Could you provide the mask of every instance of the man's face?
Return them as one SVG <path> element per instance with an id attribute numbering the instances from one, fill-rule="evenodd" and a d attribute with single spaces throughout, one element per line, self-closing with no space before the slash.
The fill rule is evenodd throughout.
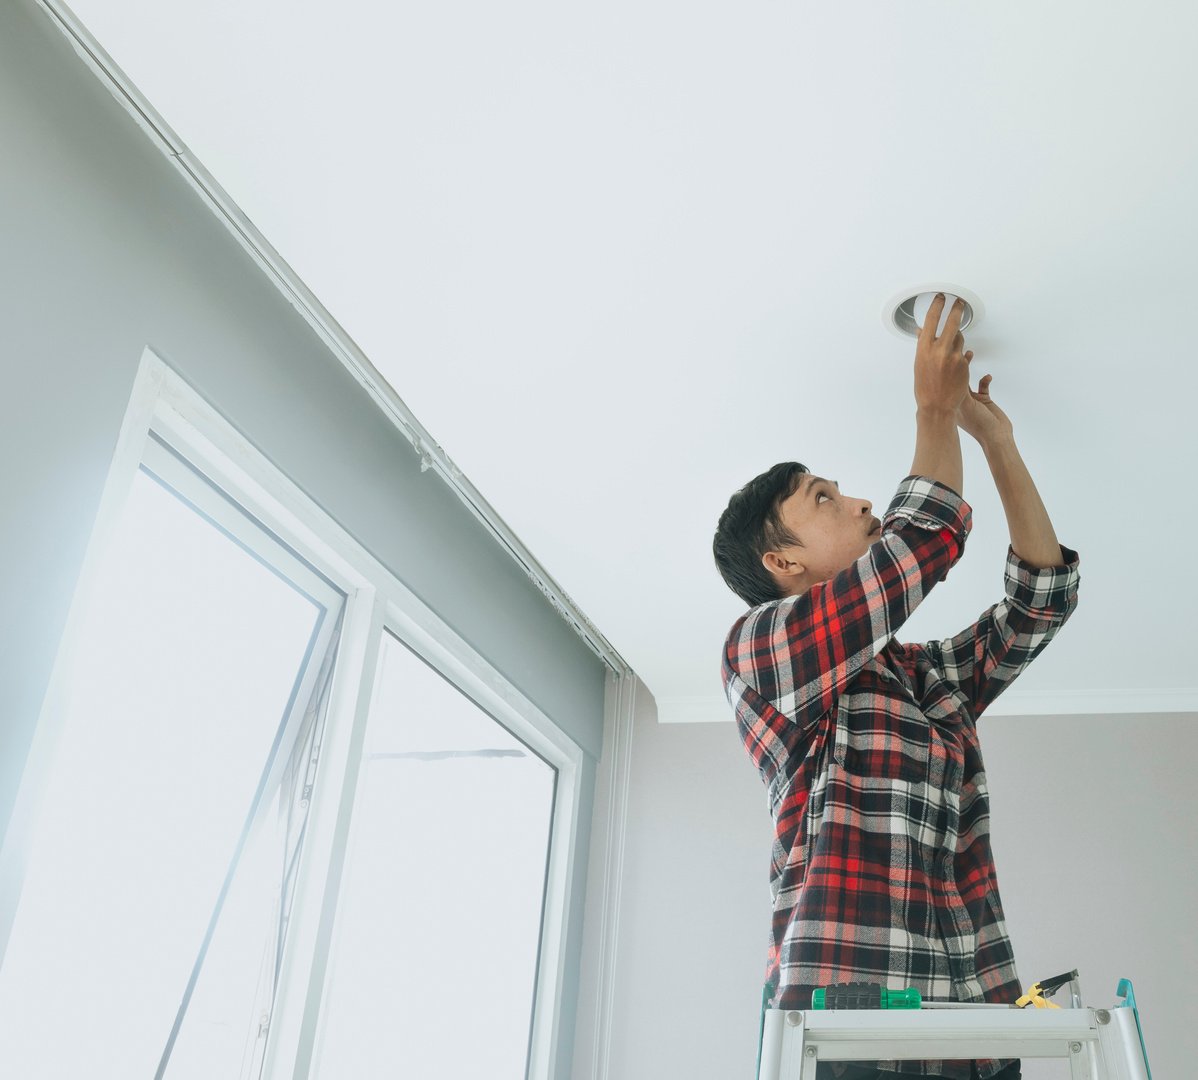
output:
<path id="1" fill-rule="evenodd" d="M 852 498 L 842 495 L 836 482 L 812 475 L 803 475 L 797 490 L 780 504 L 781 519 L 790 533 L 800 538 L 805 546 L 788 545 L 763 555 L 763 563 L 787 595 L 799 594 L 817 583 L 831 578 L 858 560 L 881 535 L 873 526 L 881 524 L 872 515 L 872 504 L 867 500 Z"/>

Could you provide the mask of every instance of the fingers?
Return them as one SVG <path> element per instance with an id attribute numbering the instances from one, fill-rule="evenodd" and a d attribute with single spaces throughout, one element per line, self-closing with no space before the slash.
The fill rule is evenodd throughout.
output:
<path id="1" fill-rule="evenodd" d="M 939 324 L 945 301 L 944 293 L 938 293 L 931 302 L 921 328 L 920 340 L 926 337 L 930 340 L 935 340 L 935 331 Z"/>
<path id="2" fill-rule="evenodd" d="M 944 335 L 951 336 L 958 332 L 961 320 L 963 316 L 965 305 L 963 298 L 958 297 L 955 301 L 948 317 L 946 321 Z"/>
<path id="3" fill-rule="evenodd" d="M 936 340 L 936 329 L 939 325 L 945 302 L 945 294 L 939 292 L 931 302 L 920 332 L 920 340 L 926 336 L 929 340 Z M 955 301 L 946 320 L 944 331 L 939 337 L 949 337 L 952 341 L 959 332 L 960 323 L 964 313 L 965 305 L 963 298 L 958 297 Z"/>

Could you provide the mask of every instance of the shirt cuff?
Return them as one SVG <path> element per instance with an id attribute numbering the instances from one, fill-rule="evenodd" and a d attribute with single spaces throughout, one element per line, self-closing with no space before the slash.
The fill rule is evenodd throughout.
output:
<path id="1" fill-rule="evenodd" d="M 930 477 L 911 475 L 901 481 L 883 519 L 883 532 L 892 522 L 899 521 L 937 532 L 948 527 L 962 542 L 972 528 L 972 509 L 959 493 Z"/>
<path id="2" fill-rule="evenodd" d="M 1005 573 L 1006 594 L 1025 608 L 1030 609 L 1066 612 L 1075 603 L 1080 579 L 1078 571 L 1079 557 L 1076 551 L 1060 544 L 1064 565 L 1039 568 L 1021 559 L 1009 544 Z"/>

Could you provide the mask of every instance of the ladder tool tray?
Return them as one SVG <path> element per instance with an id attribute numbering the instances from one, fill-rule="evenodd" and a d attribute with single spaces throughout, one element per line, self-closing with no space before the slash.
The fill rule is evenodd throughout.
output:
<path id="1" fill-rule="evenodd" d="M 1110 1009 L 1082 1007 L 1076 970 L 1035 984 L 1015 1005 L 922 1001 L 918 989 L 886 990 L 876 984 L 847 983 L 815 990 L 811 1010 L 765 1009 L 774 987 L 767 985 L 764 991 L 757 1080 L 815 1080 L 817 1061 L 947 1060 L 1067 1058 L 1072 1080 L 1152 1080 L 1131 980 L 1121 979 L 1116 993 L 1122 998 Z M 1063 1008 L 1045 1000 L 1065 984 L 1070 987 L 1071 1006 Z"/>

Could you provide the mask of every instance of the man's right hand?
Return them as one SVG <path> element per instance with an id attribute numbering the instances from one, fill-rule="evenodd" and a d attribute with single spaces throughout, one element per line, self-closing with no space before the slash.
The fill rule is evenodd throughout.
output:
<path id="1" fill-rule="evenodd" d="M 957 299 L 950 312 L 942 335 L 936 336 L 945 301 L 944 293 L 940 293 L 932 300 L 918 338 L 914 369 L 914 390 L 918 409 L 955 413 L 969 389 L 969 361 L 973 355 L 972 351 L 963 354 L 964 338 L 959 328 L 965 305 L 961 298 Z"/>

